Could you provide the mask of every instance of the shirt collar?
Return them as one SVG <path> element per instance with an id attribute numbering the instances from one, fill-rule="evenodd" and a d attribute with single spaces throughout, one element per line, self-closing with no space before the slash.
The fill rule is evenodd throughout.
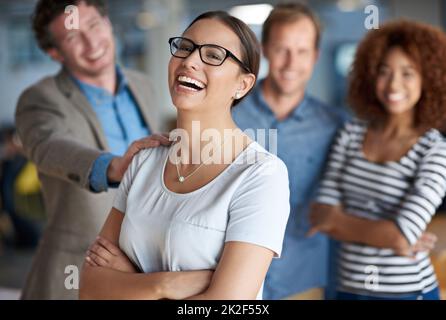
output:
<path id="1" fill-rule="evenodd" d="M 307 92 L 305 92 L 302 101 L 296 105 L 296 106 L 287 118 L 292 118 L 298 120 L 300 120 L 311 111 L 311 107 L 309 107 L 310 103 L 309 102 L 310 98 Z M 262 90 L 265 79 L 261 79 L 258 83 L 254 89 L 253 95 L 256 100 L 257 104 L 261 110 L 273 116 L 274 114 L 269 106 L 266 101 Z"/>
<path id="2" fill-rule="evenodd" d="M 306 91 L 302 100 L 293 110 L 290 115 L 290 117 L 292 117 L 297 120 L 300 120 L 313 111 L 313 109 L 310 105 L 309 101 L 311 99 L 310 98 Z"/>
<path id="3" fill-rule="evenodd" d="M 118 94 L 125 90 L 128 84 L 128 82 L 121 68 L 117 65 L 116 67 L 117 81 L 117 91 L 116 89 L 117 94 Z"/>
<path id="4" fill-rule="evenodd" d="M 100 87 L 86 83 L 76 78 L 75 76 L 71 75 L 71 76 L 74 81 L 84 93 L 88 96 L 92 96 L 101 98 L 106 97 L 112 96 L 108 91 Z M 124 91 L 127 87 L 128 83 L 120 67 L 117 64 L 116 68 L 116 72 L 117 88 L 115 95 L 117 95 Z"/>

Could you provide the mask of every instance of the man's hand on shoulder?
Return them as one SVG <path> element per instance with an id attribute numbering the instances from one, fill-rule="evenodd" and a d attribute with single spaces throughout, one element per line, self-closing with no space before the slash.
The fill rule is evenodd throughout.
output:
<path id="1" fill-rule="evenodd" d="M 134 141 L 127 150 L 123 156 L 113 158 L 107 170 L 107 177 L 109 182 L 112 183 L 120 182 L 124 174 L 132 160 L 135 155 L 142 149 L 158 147 L 158 146 L 163 145 L 167 146 L 171 144 L 171 141 L 169 141 L 169 134 L 154 134 L 150 136 Z"/>

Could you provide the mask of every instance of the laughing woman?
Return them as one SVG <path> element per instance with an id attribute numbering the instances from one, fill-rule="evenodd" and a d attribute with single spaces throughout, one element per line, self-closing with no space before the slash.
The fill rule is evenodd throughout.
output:
<path id="1" fill-rule="evenodd" d="M 429 239 L 423 239 L 423 234 L 444 197 L 446 185 L 446 143 L 439 129 L 446 126 L 446 36 L 442 31 L 426 25 L 407 21 L 397 21 L 385 25 L 369 33 L 359 46 L 352 69 L 349 92 L 350 103 L 361 120 L 347 124 L 339 134 L 333 148 L 317 201 L 311 215 L 313 230 L 325 232 L 342 242 L 338 265 L 338 299 L 439 299 L 438 285 L 427 249 L 419 244 L 429 243 Z"/>
<path id="2" fill-rule="evenodd" d="M 273 257 L 280 255 L 285 228 L 289 212 L 289 192 L 287 171 L 284 163 L 251 140 L 237 128 L 231 117 L 231 108 L 250 91 L 256 80 L 260 60 L 259 45 L 252 31 L 241 21 L 223 12 L 208 12 L 196 18 L 181 36 L 169 39 L 172 57 L 168 67 L 170 93 L 178 114 L 177 126 L 187 137 L 181 136 L 181 148 L 176 145 L 141 151 L 131 164 L 121 184 L 112 209 L 97 241 L 91 248 L 82 272 L 80 297 L 90 299 L 102 298 L 121 299 L 250 299 L 261 298 L 263 280 Z M 223 163 L 216 161 L 209 162 L 210 155 L 219 154 L 230 160 Z M 198 147 L 199 155 L 208 154 L 193 163 L 194 145 Z M 205 136 L 210 132 L 222 138 L 208 143 Z M 194 121 L 198 123 L 202 134 L 193 137 Z M 180 162 L 176 161 L 178 149 L 181 151 Z M 214 152 L 207 152 L 210 143 Z M 228 129 L 234 134 L 227 136 Z"/>

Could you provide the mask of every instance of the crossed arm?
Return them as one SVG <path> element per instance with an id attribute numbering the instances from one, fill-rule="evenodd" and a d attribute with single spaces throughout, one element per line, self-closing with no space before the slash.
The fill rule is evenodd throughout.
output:
<path id="1" fill-rule="evenodd" d="M 215 272 L 209 270 L 172 272 L 139 273 L 122 251 L 118 247 L 120 229 L 124 214 L 113 207 L 97 241 L 91 246 L 82 270 L 80 286 L 80 299 L 219 299 L 255 299 L 273 257 L 273 252 L 263 247 L 241 242 L 229 242 L 225 245 L 222 256 Z"/>
<path id="2" fill-rule="evenodd" d="M 212 277 L 209 287 L 200 294 L 187 298 L 195 300 L 212 300 L 219 299 L 228 300 L 226 299 L 255 300 L 260 289 L 274 254 L 272 251 L 263 247 L 242 242 L 228 242 L 225 246 L 219 263 Z"/>
<path id="3" fill-rule="evenodd" d="M 310 236 L 319 231 L 327 234 L 339 241 L 354 242 L 381 248 L 391 248 L 398 254 L 404 256 L 410 256 L 419 251 L 428 251 L 433 249 L 437 238 L 434 234 L 428 233 L 424 233 L 416 244 L 411 246 L 395 223 L 389 220 L 372 220 L 353 216 L 344 212 L 343 207 L 316 203 L 312 205 L 310 213 L 310 220 L 312 227 L 308 234 Z"/>
<path id="4" fill-rule="evenodd" d="M 128 258 L 119 248 L 119 236 L 124 214 L 113 207 L 98 238 L 88 251 L 86 259 L 82 269 L 79 295 L 80 299 L 176 299 L 182 299 L 201 292 L 208 286 L 212 272 L 207 270 L 188 272 L 164 272 L 142 273 L 132 264 Z"/>

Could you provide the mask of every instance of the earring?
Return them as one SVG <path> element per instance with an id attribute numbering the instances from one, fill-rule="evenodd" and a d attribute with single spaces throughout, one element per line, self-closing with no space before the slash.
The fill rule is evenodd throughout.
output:
<path id="1" fill-rule="evenodd" d="M 241 98 L 241 94 L 238 90 L 235 94 L 234 99 L 236 100 Z"/>

